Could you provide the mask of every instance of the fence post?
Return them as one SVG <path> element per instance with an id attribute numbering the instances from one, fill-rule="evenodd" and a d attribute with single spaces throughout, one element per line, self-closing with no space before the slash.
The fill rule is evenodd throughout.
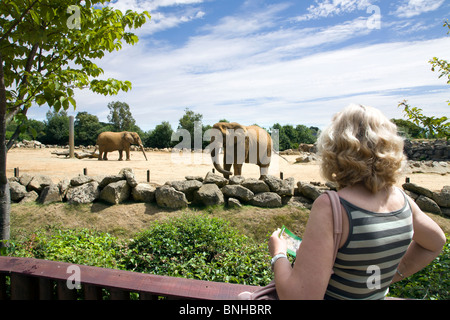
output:
<path id="1" fill-rule="evenodd" d="M 74 116 L 69 116 L 69 154 L 70 158 L 74 158 Z"/>

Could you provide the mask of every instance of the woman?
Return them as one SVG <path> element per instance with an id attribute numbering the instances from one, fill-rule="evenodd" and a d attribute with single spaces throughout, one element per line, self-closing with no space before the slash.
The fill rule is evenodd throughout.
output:
<path id="1" fill-rule="evenodd" d="M 444 233 L 434 221 L 422 212 L 414 202 L 394 185 L 400 174 L 405 158 L 403 151 L 403 140 L 397 134 L 397 127 L 376 109 L 359 105 L 351 105 L 335 115 L 329 128 L 323 131 L 318 140 L 318 151 L 322 158 L 321 169 L 325 178 L 338 184 L 343 214 L 343 232 L 336 260 L 333 262 L 333 225 L 331 204 L 328 196 L 324 194 L 317 198 L 313 205 L 303 238 L 293 268 L 285 256 L 287 247 L 285 240 L 278 236 L 278 230 L 273 233 L 269 240 L 269 250 L 271 255 L 278 258 L 272 260 L 277 293 L 280 299 L 383 299 L 388 291 L 389 284 L 400 280 L 411 275 L 425 267 L 439 255 L 446 241 Z"/>

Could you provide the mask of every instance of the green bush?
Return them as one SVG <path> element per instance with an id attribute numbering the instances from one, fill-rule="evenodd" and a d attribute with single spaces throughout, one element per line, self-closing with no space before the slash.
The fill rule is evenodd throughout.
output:
<path id="1" fill-rule="evenodd" d="M 179 217 L 161 222 L 156 221 L 148 229 L 138 234 L 128 242 L 124 242 L 106 233 L 86 229 L 70 230 L 50 229 L 37 231 L 24 241 L 10 241 L 10 254 L 16 256 L 29 257 L 102 267 L 212 281 L 265 286 L 273 277 L 269 264 L 270 259 L 265 240 L 258 243 L 239 232 L 226 221 L 206 214 L 186 214 Z M 450 281 L 448 274 L 450 267 L 450 239 L 447 235 L 447 242 L 441 254 L 426 268 L 402 281 L 394 284 L 390 287 L 390 296 L 417 299 L 446 300 L 450 299 Z"/>
<path id="2" fill-rule="evenodd" d="M 139 234 L 128 244 L 127 248 L 123 253 L 124 264 L 128 270 L 180 277 L 223 282 L 257 285 L 264 285 L 270 281 L 271 273 L 269 267 L 269 258 L 265 244 L 255 244 L 248 237 L 241 235 L 224 220 L 203 215 L 191 215 L 187 214 L 166 222 L 157 222 L 149 229 Z"/>
<path id="3" fill-rule="evenodd" d="M 119 241 L 107 233 L 98 232 L 86 229 L 72 230 L 64 230 L 56 229 L 51 233 L 41 230 L 31 235 L 29 239 L 23 242 L 13 243 L 12 255 L 24 257 L 29 257 L 48 260 L 68 262 L 70 263 L 95 266 L 109 268 L 121 268 L 120 261 L 117 260 L 117 252 L 119 245 Z"/>
<path id="4" fill-rule="evenodd" d="M 413 275 L 405 279 L 390 286 L 390 296 L 414 299 L 437 300 L 450 300 L 450 280 L 449 276 L 450 266 L 450 238 L 447 234 L 447 241 L 440 255 L 430 264 L 425 268 Z"/>

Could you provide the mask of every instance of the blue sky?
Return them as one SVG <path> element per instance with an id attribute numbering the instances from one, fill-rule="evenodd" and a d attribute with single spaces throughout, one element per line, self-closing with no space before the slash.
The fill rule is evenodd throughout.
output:
<path id="1" fill-rule="evenodd" d="M 423 108 L 425 113 L 438 116 L 449 115 L 450 86 L 432 70 L 428 61 L 435 56 L 450 61 L 450 36 L 442 23 L 450 17 L 450 2 L 442 0 L 401 0 L 397 1 L 365 0 L 264 1 L 260 0 L 117 0 L 109 5 L 122 10 L 149 11 L 153 19 L 136 32 L 141 38 L 138 44 L 107 55 L 97 64 L 105 70 L 104 78 L 112 77 L 133 82 L 133 90 L 114 96 L 106 97 L 83 91 L 76 92 L 77 110 L 68 112 L 73 116 L 82 110 L 97 115 L 101 121 L 107 121 L 107 104 L 112 101 L 128 102 L 138 125 L 147 132 L 163 121 L 169 121 L 175 130 L 186 108 L 202 114 L 204 124 L 212 124 L 223 118 L 247 125 L 256 123 L 267 128 L 276 123 L 324 127 L 329 123 L 332 115 L 351 103 L 361 103 L 379 108 L 390 118 L 404 118 L 397 104 L 406 98 L 411 105 Z M 29 117 L 44 120 L 47 107 L 29 109 Z"/>

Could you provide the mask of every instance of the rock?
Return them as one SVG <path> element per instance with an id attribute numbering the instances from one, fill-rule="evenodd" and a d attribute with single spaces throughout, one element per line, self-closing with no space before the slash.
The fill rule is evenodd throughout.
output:
<path id="1" fill-rule="evenodd" d="M 120 181 L 114 182 L 109 184 L 100 192 L 99 199 L 100 199 L 112 204 L 119 204 L 129 199 L 130 195 L 131 189 L 129 185 L 125 179 Z"/>
<path id="2" fill-rule="evenodd" d="M 75 177 L 70 180 L 70 185 L 73 186 L 77 186 L 93 181 L 94 179 L 89 176 L 87 176 L 83 174 L 79 174 L 79 175 Z"/>
<path id="3" fill-rule="evenodd" d="M 419 195 L 413 192 L 408 190 L 404 190 L 405 193 L 411 198 L 415 201 L 419 196 Z"/>
<path id="4" fill-rule="evenodd" d="M 290 197 L 289 202 L 288 200 L 287 205 L 304 208 L 311 209 L 313 201 L 312 200 L 302 196 L 292 196 L 294 197 Z"/>
<path id="5" fill-rule="evenodd" d="M 241 201 L 247 202 L 251 200 L 254 196 L 254 193 L 248 189 L 240 185 L 226 185 L 221 189 L 223 194 L 227 197 L 231 197 L 239 199 Z"/>
<path id="6" fill-rule="evenodd" d="M 23 199 L 27 193 L 26 187 L 20 183 L 18 182 L 13 181 L 9 183 L 10 189 L 11 202 L 12 201 L 17 202 Z"/>
<path id="7" fill-rule="evenodd" d="M 19 202 L 20 204 L 29 203 L 36 201 L 38 199 L 39 195 L 36 191 L 30 191 L 26 193 L 23 199 Z"/>
<path id="8" fill-rule="evenodd" d="M 188 180 L 196 180 L 198 181 L 203 182 L 203 177 L 199 176 L 186 176 L 185 179 Z"/>
<path id="9" fill-rule="evenodd" d="M 234 208 L 241 208 L 242 206 L 242 205 L 238 199 L 233 198 L 229 198 L 228 201 L 228 207 L 233 209 Z"/>
<path id="10" fill-rule="evenodd" d="M 426 197 L 431 198 L 433 197 L 433 193 L 432 191 L 428 189 L 417 185 L 413 183 L 408 183 L 405 183 L 402 185 L 403 189 L 414 192 L 414 193 L 425 196 Z"/>
<path id="11" fill-rule="evenodd" d="M 39 203 L 43 204 L 47 204 L 55 202 L 61 202 L 62 200 L 59 187 L 55 184 L 50 184 L 52 185 L 47 186 L 42 190 L 38 200 Z"/>
<path id="12" fill-rule="evenodd" d="M 313 184 L 302 182 L 301 181 L 297 183 L 298 189 L 299 194 L 305 197 L 314 201 L 322 194 L 322 192 L 318 187 L 311 185 Z"/>
<path id="13" fill-rule="evenodd" d="M 271 175 L 267 175 L 267 176 L 263 178 L 263 181 L 269 186 L 270 190 L 270 191 L 278 193 L 277 192 L 281 190 L 282 184 L 282 180 Z"/>
<path id="14" fill-rule="evenodd" d="M 185 194 L 188 201 L 193 201 L 194 199 L 194 193 L 202 186 L 202 182 L 201 182 L 197 180 L 185 180 L 183 181 L 176 181 L 166 182 L 166 185 L 168 185 L 172 187 L 176 190 L 184 193 Z"/>
<path id="15" fill-rule="evenodd" d="M 295 179 L 292 177 L 286 179 L 281 181 L 281 184 L 280 189 L 277 193 L 278 195 L 283 196 L 292 196 L 294 195 L 295 183 Z"/>
<path id="16" fill-rule="evenodd" d="M 116 175 L 111 175 L 103 177 L 99 183 L 99 187 L 102 188 L 103 188 L 112 183 L 120 181 L 126 179 L 123 175 L 124 174 L 120 174 Z"/>
<path id="17" fill-rule="evenodd" d="M 99 190 L 99 182 L 94 181 L 78 186 L 69 188 L 66 194 L 66 198 L 69 203 L 80 204 L 86 203 L 90 203 L 98 199 L 100 191 Z"/>
<path id="18" fill-rule="evenodd" d="M 149 184 L 145 183 L 139 183 L 137 186 L 132 189 L 131 194 L 134 201 L 139 202 L 145 202 L 147 203 L 154 202 L 155 198 L 155 194 L 156 188 L 153 186 Z"/>
<path id="19" fill-rule="evenodd" d="M 132 169 L 130 168 L 123 168 L 119 173 L 120 176 L 122 174 L 125 178 L 130 187 L 133 188 L 137 186 L 138 184 L 137 179 L 136 181 L 135 175 Z"/>
<path id="20" fill-rule="evenodd" d="M 337 191 L 338 189 L 338 184 L 335 182 L 328 181 L 324 184 L 331 190 Z"/>
<path id="21" fill-rule="evenodd" d="M 246 179 L 240 184 L 244 187 L 248 189 L 254 193 L 254 194 L 266 192 L 269 192 L 270 190 L 269 186 L 264 182 L 264 181 L 253 178 L 250 178 Z"/>
<path id="22" fill-rule="evenodd" d="M 442 213 L 440 208 L 439 207 L 436 203 L 436 202 L 429 198 L 422 195 L 421 195 L 417 198 L 416 203 L 422 211 L 423 211 L 436 214 L 440 214 Z"/>
<path id="23" fill-rule="evenodd" d="M 62 199 L 64 199 L 66 196 L 67 192 L 70 187 L 70 180 L 68 179 L 62 179 L 58 184 L 58 188 L 59 188 Z"/>
<path id="24" fill-rule="evenodd" d="M 224 196 L 217 185 L 215 184 L 203 184 L 197 191 L 195 194 L 195 201 L 200 202 L 206 206 L 219 205 L 224 204 Z"/>
<path id="25" fill-rule="evenodd" d="M 231 185 L 237 184 L 237 185 L 241 184 L 245 181 L 245 177 L 244 177 L 241 175 L 233 175 L 235 176 L 231 176 L 229 180 L 229 184 L 233 184 Z"/>
<path id="26" fill-rule="evenodd" d="M 188 206 L 188 202 L 186 197 L 184 193 L 176 190 L 172 186 L 165 185 L 156 189 L 155 194 L 156 201 L 158 205 L 163 208 L 175 209 L 179 209 L 184 208 Z"/>
<path id="27" fill-rule="evenodd" d="M 442 207 L 441 210 L 442 214 L 447 217 L 450 217 L 450 208 L 448 207 Z"/>
<path id="28" fill-rule="evenodd" d="M 262 193 L 256 194 L 253 198 L 250 203 L 255 206 L 262 207 L 270 208 L 281 207 L 282 205 L 282 201 L 281 196 L 276 193 L 272 192 L 264 192 Z"/>
<path id="29" fill-rule="evenodd" d="M 434 192 L 432 198 L 440 207 L 450 207 L 450 186 L 444 186 L 441 192 Z"/>
<path id="30" fill-rule="evenodd" d="M 207 184 L 209 183 L 213 183 L 217 185 L 220 188 L 228 184 L 228 180 L 223 177 L 218 175 L 211 172 L 208 172 L 203 182 L 203 183 Z"/>
<path id="31" fill-rule="evenodd" d="M 29 183 L 30 183 L 33 178 L 33 176 L 27 173 L 23 174 L 19 179 L 19 181 L 23 186 L 27 187 Z"/>
<path id="32" fill-rule="evenodd" d="M 35 191 L 39 194 L 42 190 L 43 188 L 52 184 L 53 183 L 50 177 L 45 175 L 37 175 L 32 178 L 27 187 L 27 190 L 30 191 Z"/>

